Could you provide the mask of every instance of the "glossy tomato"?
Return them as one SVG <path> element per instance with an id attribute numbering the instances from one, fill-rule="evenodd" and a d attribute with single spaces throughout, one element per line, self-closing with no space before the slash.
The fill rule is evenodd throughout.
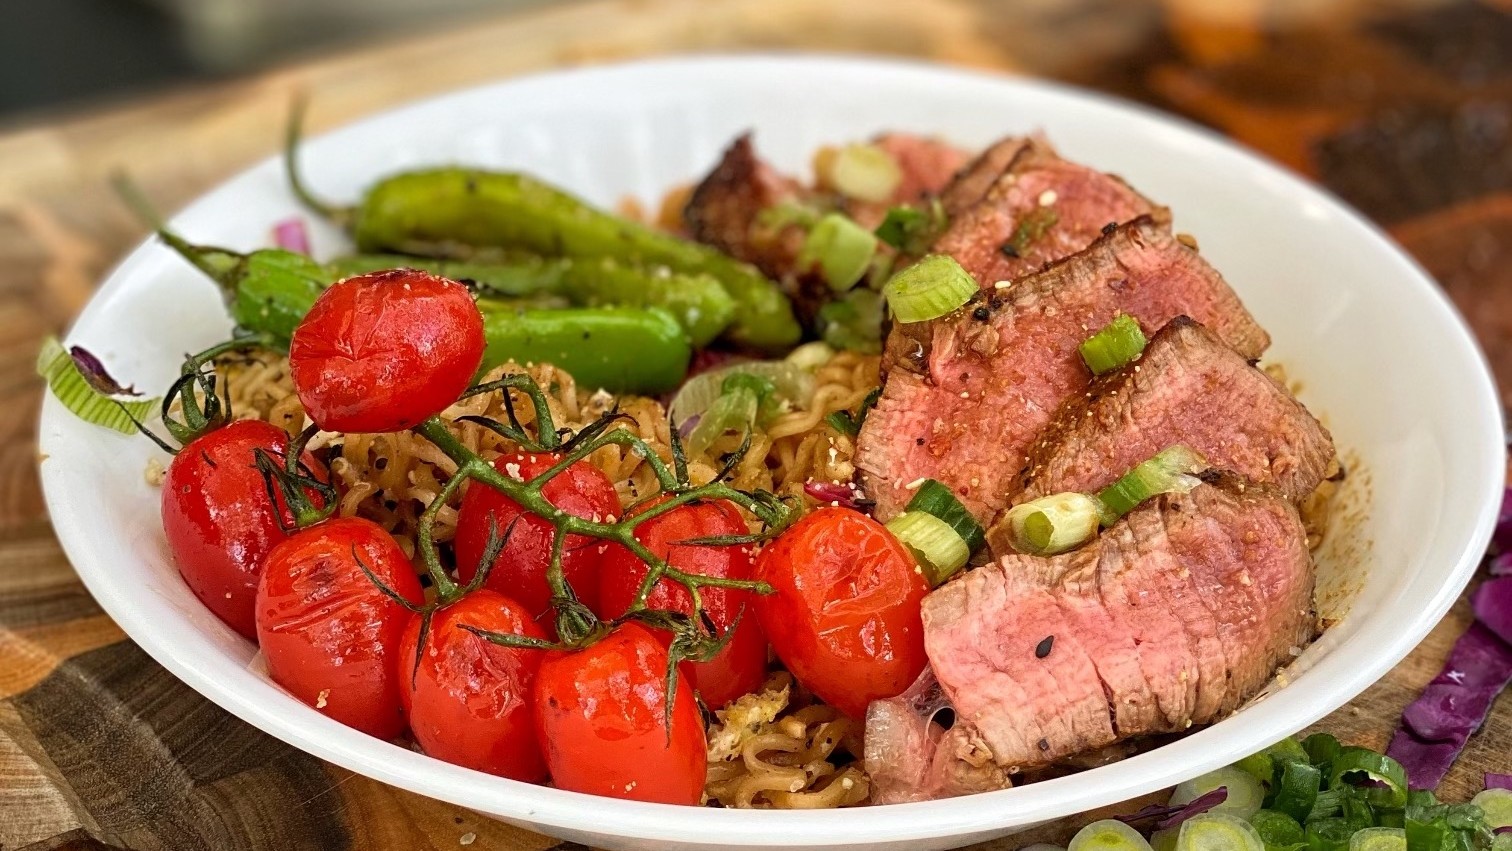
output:
<path id="1" fill-rule="evenodd" d="M 400 269 L 362 275 L 338 282 L 322 293 L 293 333 L 289 355 L 291 376 L 303 407 L 323 430 L 343 432 L 391 432 L 411 428 L 454 403 L 470 383 L 481 362 L 485 344 L 482 319 L 469 291 L 462 284 L 419 271 Z"/>
<path id="2" fill-rule="evenodd" d="M 288 536 L 282 529 L 263 477 L 255 465 L 255 451 L 261 448 L 281 463 L 288 446 L 288 435 L 281 429 L 263 421 L 236 421 L 193 440 L 176 455 L 165 473 L 161 497 L 161 516 L 172 559 L 189 588 L 211 612 L 242 635 L 255 641 L 254 606 L 262 564 L 269 551 Z M 306 452 L 302 460 L 318 478 L 327 479 L 325 468 Z M 288 523 L 293 520 L 281 498 L 278 505 Z"/>
<path id="3" fill-rule="evenodd" d="M 455 764 L 522 781 L 537 782 L 546 778 L 546 767 L 537 741 L 530 691 L 544 655 L 541 650 L 501 647 L 461 628 L 466 625 L 493 632 L 546 638 L 527 610 L 516 601 L 482 588 L 435 612 L 417 668 L 415 662 L 422 617 L 413 615 L 404 634 L 399 670 L 402 698 L 416 742 L 430 755 Z"/>
<path id="4" fill-rule="evenodd" d="M 926 663 L 920 605 L 929 588 L 909 552 L 881 524 L 862 514 L 845 508 L 822 508 L 802 518 L 759 554 L 755 576 L 773 586 L 774 594 L 758 598 L 756 609 L 778 656 L 798 680 L 826 702 L 853 718 L 863 718 L 870 701 L 900 694 L 919 676 Z"/>
<path id="5" fill-rule="evenodd" d="M 527 608 L 549 633 L 554 634 L 554 617 L 550 605 L 551 591 L 546 580 L 555 529 L 546 519 L 524 511 L 517 503 L 487 485 L 475 481 L 469 484 L 460 509 L 454 542 L 459 578 L 465 583 L 472 580 L 481 561 L 489 533 L 490 517 L 499 535 L 510 534 L 487 579 L 486 587 L 512 598 Z M 577 462 L 546 483 L 541 492 L 548 502 L 573 516 L 610 522 L 621 510 L 612 481 L 598 469 L 585 462 Z M 599 573 L 607 544 L 575 534 L 564 542 L 563 571 L 576 596 L 591 609 L 597 609 Z M 528 482 L 561 460 L 559 454 L 535 453 L 508 453 L 495 460 L 494 467 L 508 477 Z"/>
<path id="6" fill-rule="evenodd" d="M 304 529 L 275 546 L 266 559 L 256 600 L 257 633 L 273 680 L 303 701 L 342 723 L 385 740 L 402 734 L 404 726 L 397 668 L 403 634 L 411 613 L 380 590 L 361 570 L 365 567 L 402 598 L 418 606 L 424 596 L 413 566 L 393 538 L 378 525 L 361 518 L 335 518 Z"/>
<path id="7" fill-rule="evenodd" d="M 533 696 L 538 734 L 554 784 L 563 789 L 624 799 L 694 805 L 701 802 L 707 763 L 706 744 L 702 722 L 690 689 L 681 682 L 672 701 L 671 728 L 667 729 L 666 651 L 659 639 L 643 626 L 630 621 L 615 628 L 607 637 L 582 650 L 548 652 L 537 675 Z"/>
<path id="8" fill-rule="evenodd" d="M 738 509 L 727 501 L 690 503 L 639 524 L 635 531 L 636 539 L 676 569 L 703 576 L 744 580 L 753 578 L 753 562 L 751 545 L 707 546 L 680 543 L 694 539 L 746 534 L 748 529 Z M 748 591 L 705 586 L 700 594 L 706 614 L 720 632 L 736 627 L 724 648 L 712 660 L 691 665 L 698 690 L 706 704 L 716 708 L 759 688 L 765 678 L 768 644 L 754 610 L 756 595 Z M 601 574 L 598 615 L 609 620 L 627 611 L 650 567 L 623 546 L 610 545 Z M 691 599 L 685 586 L 664 578 L 651 590 L 647 607 L 692 614 Z"/>

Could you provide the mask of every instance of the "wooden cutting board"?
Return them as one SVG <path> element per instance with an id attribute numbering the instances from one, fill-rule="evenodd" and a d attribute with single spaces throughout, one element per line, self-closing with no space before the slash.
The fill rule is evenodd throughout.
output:
<path id="1" fill-rule="evenodd" d="M 1105 0 L 600 0 L 414 37 L 236 81 L 190 89 L 110 110 L 44 120 L 0 133 L 0 566 L 0 848 L 267 849 L 574 848 L 367 780 L 303 754 L 239 722 L 173 679 L 128 641 L 82 589 L 55 542 L 37 485 L 34 430 L 41 390 L 32 366 L 40 339 L 65 327 L 111 263 L 144 234 L 105 188 L 108 172 L 125 166 L 164 207 L 179 205 L 274 150 L 290 93 L 302 88 L 317 97 L 316 131 L 415 97 L 534 70 L 667 52 L 790 49 L 881 53 L 1047 76 L 1134 98 L 1203 122 L 1319 181 L 1378 220 L 1435 274 L 1464 311 L 1502 376 L 1503 399 L 1512 399 L 1512 17 L 1504 5 L 1440 0 L 1396 0 L 1386 11 L 1362 0 L 1271 0 L 1132 2 Z M 1384 746 L 1401 709 L 1434 674 L 1469 617 L 1463 600 L 1414 654 L 1358 699 L 1317 726 L 1363 745 Z M 1447 782 L 1447 797 L 1467 798 L 1485 770 L 1512 770 L 1512 698 L 1504 697 Z M 1063 839 L 1084 817 L 1040 832 Z M 981 847 L 1007 850 L 1029 840 L 1014 838 Z"/>

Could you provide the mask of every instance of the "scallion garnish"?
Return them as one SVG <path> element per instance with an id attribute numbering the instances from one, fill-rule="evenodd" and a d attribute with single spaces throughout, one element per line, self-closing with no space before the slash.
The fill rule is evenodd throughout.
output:
<path id="1" fill-rule="evenodd" d="M 1066 492 L 1051 495 L 1015 506 L 1003 517 L 1012 535 L 1012 545 L 1019 552 L 1036 555 L 1054 555 L 1074 549 L 1094 537 L 1102 521 L 1103 507 L 1097 498 L 1084 493 Z"/>
<path id="2" fill-rule="evenodd" d="M 1485 790 L 1479 793 L 1471 800 L 1471 804 L 1479 807 L 1482 811 L 1489 827 L 1493 829 L 1499 829 L 1512 827 L 1512 790 L 1498 788 Z"/>
<path id="3" fill-rule="evenodd" d="M 1266 851 L 1265 844 L 1256 830 L 1248 821 L 1228 814 L 1210 812 L 1195 816 L 1182 824 L 1176 846 L 1177 851 Z"/>
<path id="4" fill-rule="evenodd" d="M 864 287 L 858 287 L 825 304 L 818 311 L 820 332 L 824 342 L 836 348 L 871 353 L 881 352 L 883 305 L 883 296 L 874 290 Z"/>
<path id="5" fill-rule="evenodd" d="M 1188 447 L 1177 445 L 1163 450 L 1131 470 L 1111 485 L 1099 492 L 1098 497 L 1105 509 L 1102 525 L 1110 525 L 1146 500 L 1163 493 L 1186 493 L 1201 482 L 1195 475 L 1207 467 L 1202 457 Z"/>
<path id="6" fill-rule="evenodd" d="M 685 447 L 689 454 L 703 454 L 721 436 L 731 431 L 744 434 L 771 412 L 769 406 L 776 394 L 776 385 L 770 378 L 749 372 L 734 372 L 724 379 L 719 397 L 703 413 L 685 441 Z"/>
<path id="7" fill-rule="evenodd" d="M 970 555 L 970 548 L 957 531 L 944 521 L 924 511 L 905 511 L 886 523 L 886 528 L 911 552 L 931 587 L 938 586 L 967 563 Z"/>
<path id="8" fill-rule="evenodd" d="M 833 291 L 844 292 L 855 286 L 865 274 L 870 266 L 878 244 L 876 236 L 847 217 L 836 213 L 829 213 L 820 218 L 809 231 L 798 258 L 798 263 L 805 268 L 817 265 L 821 275 Z"/>
<path id="9" fill-rule="evenodd" d="M 948 223 L 941 201 L 933 199 L 928 207 L 923 209 L 908 205 L 895 206 L 889 209 L 882 223 L 876 228 L 875 235 L 881 240 L 906 255 L 918 255 L 924 253 Z"/>
<path id="10" fill-rule="evenodd" d="M 947 486 L 934 479 L 926 479 L 919 487 L 905 508 L 909 511 L 923 511 L 940 519 L 957 532 L 972 553 L 985 545 L 985 534 L 982 527 Z"/>
<path id="11" fill-rule="evenodd" d="M 1349 783 L 1362 779 L 1370 783 L 1361 787 L 1368 801 L 1375 806 L 1398 808 L 1406 805 L 1408 788 L 1406 773 L 1402 765 L 1392 758 L 1365 748 L 1355 747 L 1345 747 L 1330 762 L 1330 788 L 1338 788 L 1342 782 Z"/>
<path id="12" fill-rule="evenodd" d="M 1068 851 L 1152 851 L 1150 843 L 1133 828 L 1117 820 L 1107 819 L 1088 824 L 1075 834 L 1068 847 Z"/>
<path id="13" fill-rule="evenodd" d="M 71 353 L 56 338 L 50 337 L 45 340 L 37 361 L 37 371 L 46 381 L 53 394 L 72 413 L 89 423 L 110 428 L 126 434 L 135 434 L 138 430 L 136 423 L 149 415 L 160 400 L 139 398 L 128 401 L 116 399 L 115 394 L 106 392 L 82 372 L 78 358 L 84 358 L 97 369 L 98 362 L 81 350 Z M 99 372 L 109 386 L 115 383 Z"/>
<path id="14" fill-rule="evenodd" d="M 1348 849 L 1352 851 L 1405 851 L 1408 847 L 1406 833 L 1403 828 L 1381 827 L 1373 827 L 1356 831 L 1350 838 Z"/>
<path id="15" fill-rule="evenodd" d="M 902 180 L 902 172 L 895 159 L 888 153 L 875 145 L 865 144 L 851 144 L 822 155 L 817 164 L 821 182 L 832 187 L 848 198 L 875 203 L 884 203 L 891 199 Z"/>
<path id="16" fill-rule="evenodd" d="M 1120 314 L 1080 346 L 1080 353 L 1088 368 L 1095 374 L 1100 375 L 1120 368 L 1139 356 L 1148 342 L 1136 320 L 1125 314 Z"/>
<path id="17" fill-rule="evenodd" d="M 1266 795 L 1265 787 L 1250 774 L 1234 766 L 1228 766 L 1182 783 L 1174 789 L 1170 802 L 1173 806 L 1186 804 L 1218 788 L 1226 788 L 1227 797 L 1212 808 L 1210 812 L 1220 812 L 1246 819 L 1260 810 Z"/>
<path id="18" fill-rule="evenodd" d="M 894 274 L 883 287 L 883 293 L 892 312 L 900 322 L 908 323 L 929 320 L 950 313 L 967 302 L 979 290 L 976 281 L 955 259 L 947 255 L 929 255 Z"/>

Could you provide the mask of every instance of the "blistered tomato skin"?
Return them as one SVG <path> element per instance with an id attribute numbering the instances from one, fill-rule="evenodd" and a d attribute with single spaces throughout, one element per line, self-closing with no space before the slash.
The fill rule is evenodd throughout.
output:
<path id="1" fill-rule="evenodd" d="M 266 560 L 256 600 L 256 630 L 272 679 L 299 699 L 344 724 L 385 740 L 395 738 L 405 730 L 397 668 L 403 634 L 412 614 L 372 583 L 361 568 L 365 567 L 402 598 L 418 606 L 424 595 L 411 563 L 390 535 L 372 522 L 357 518 L 336 518 L 308 527 L 274 547 Z"/>
<path id="2" fill-rule="evenodd" d="M 460 581 L 469 583 L 475 575 L 488 539 L 491 517 L 499 535 L 510 534 L 489 575 L 485 586 L 512 598 L 525 607 L 550 634 L 554 634 L 554 616 L 550 606 L 551 591 L 546 579 L 555 528 L 545 519 L 523 511 L 517 503 L 487 485 L 475 481 L 469 484 L 459 511 L 454 543 Z M 545 484 L 541 494 L 553 505 L 573 516 L 610 522 L 621 510 L 613 484 L 602 471 L 584 462 L 575 463 Z M 607 545 L 597 540 L 573 534 L 564 541 L 563 574 L 580 601 L 596 611 L 600 570 Z M 529 481 L 561 461 L 559 454 L 508 453 L 495 460 L 494 466 L 501 474 L 520 481 Z"/>
<path id="3" fill-rule="evenodd" d="M 763 550 L 757 560 L 756 577 L 771 585 L 775 593 L 758 598 L 756 609 L 779 658 L 804 686 L 851 718 L 863 719 L 870 701 L 900 695 L 917 677 L 926 665 L 920 605 L 929 588 L 910 554 L 882 525 L 860 513 L 845 508 L 822 508 L 804 517 Z"/>
<path id="4" fill-rule="evenodd" d="M 428 755 L 465 767 L 531 783 L 546 779 L 546 766 L 536 738 L 534 711 L 530 701 L 531 689 L 545 653 L 539 650 L 498 646 L 462 628 L 465 624 L 486 631 L 545 639 L 545 632 L 535 624 L 526 609 L 512 599 L 481 588 L 434 613 L 418 667 L 414 664 L 420 636 L 421 615 L 412 616 L 404 634 L 399 670 L 402 700 L 414 738 Z"/>
<path id="5" fill-rule="evenodd" d="M 172 559 L 189 589 L 214 614 L 244 637 L 255 641 L 254 604 L 263 560 L 276 544 L 288 537 L 280 526 L 261 473 L 255 468 L 255 450 L 261 448 L 281 462 L 288 447 L 288 434 L 267 422 L 247 420 L 235 422 L 195 439 L 175 456 L 166 472 L 161 493 L 161 516 Z M 302 459 L 311 472 L 325 480 L 327 471 L 307 452 Z M 285 521 L 293 521 L 284 507 Z"/>
<path id="6" fill-rule="evenodd" d="M 653 553 L 680 570 L 701 576 L 748 580 L 754 575 L 751 545 L 714 546 L 680 543 L 695 539 L 745 534 L 749 531 L 737 508 L 726 501 L 690 503 L 639 524 L 634 536 Z M 734 629 L 723 649 L 711 660 L 690 665 L 701 698 L 710 708 L 718 708 L 741 696 L 759 689 L 766 676 L 767 639 L 755 615 L 756 594 L 748 591 L 707 586 L 700 591 L 704 610 L 718 631 Z M 621 545 L 610 545 L 602 570 L 597 614 L 606 619 L 618 618 L 630 607 L 650 566 Z M 647 607 L 692 615 L 691 598 L 685 586 L 664 578 L 653 588 L 647 599 Z M 671 639 L 664 631 L 656 634 Z"/>
<path id="7" fill-rule="evenodd" d="M 623 799 L 690 805 L 701 803 L 707 764 L 706 745 L 702 722 L 689 688 L 684 684 L 675 691 L 670 731 L 666 725 L 667 693 L 665 683 L 668 656 L 660 640 L 644 627 L 632 622 L 617 626 L 608 636 L 583 650 L 549 652 L 538 673 L 533 694 L 538 733 L 554 786 L 569 790 Z"/>
<path id="8" fill-rule="evenodd" d="M 485 344 L 482 318 L 468 289 L 460 283 L 418 271 L 403 269 L 361 275 L 336 283 L 322 293 L 293 333 L 290 348 L 290 371 L 300 402 L 315 422 L 324 430 L 357 433 L 395 432 L 410 428 L 453 404 L 468 386 L 481 363 Z"/>

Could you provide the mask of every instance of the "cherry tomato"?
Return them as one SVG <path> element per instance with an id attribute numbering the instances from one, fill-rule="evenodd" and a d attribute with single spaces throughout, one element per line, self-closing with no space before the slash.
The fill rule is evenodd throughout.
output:
<path id="1" fill-rule="evenodd" d="M 481 364 L 485 343 L 481 316 L 465 285 L 415 270 L 391 270 L 353 277 L 337 283 L 322 293 L 292 334 L 289 359 L 291 376 L 303 407 L 323 430 L 365 433 L 403 431 L 454 404 Z"/>
<path id="2" fill-rule="evenodd" d="M 435 612 L 418 668 L 414 667 L 422 617 L 414 614 L 404 634 L 399 671 L 402 699 L 415 739 L 429 755 L 455 764 L 522 781 L 537 782 L 546 779 L 546 767 L 537 741 L 530 691 L 544 654 L 539 650 L 498 646 L 461 628 L 465 624 L 493 632 L 546 638 L 526 609 L 506 596 L 481 588 Z"/>
<path id="3" fill-rule="evenodd" d="M 234 422 L 191 441 L 174 458 L 166 473 L 161 494 L 161 516 L 173 561 L 191 591 L 216 616 L 245 637 L 255 641 L 254 604 L 263 560 L 276 543 L 286 538 L 262 476 L 255 466 L 255 450 L 261 448 L 281 462 L 288 447 L 288 434 L 267 422 L 247 420 Z M 327 479 L 325 468 L 306 452 L 302 460 L 318 478 Z M 280 497 L 279 506 L 287 523 L 293 520 Z"/>
<path id="4" fill-rule="evenodd" d="M 636 526 L 636 538 L 652 552 L 682 571 L 705 576 L 735 579 L 751 579 L 754 569 L 750 546 L 702 546 L 678 543 L 692 539 L 745 534 L 749 531 L 737 508 L 726 501 L 689 503 Z M 766 676 L 767 641 L 755 613 L 753 592 L 705 586 L 700 593 L 704 608 L 716 628 L 722 632 L 740 621 L 723 649 L 711 661 L 691 664 L 698 691 L 707 705 L 717 708 L 759 688 Z M 598 615 L 611 620 L 627 611 L 650 567 L 623 546 L 610 545 L 601 574 Z M 684 585 L 662 578 L 648 597 L 648 607 L 692 614 L 691 599 Z"/>
<path id="5" fill-rule="evenodd" d="M 595 644 L 577 651 L 549 651 L 539 670 L 533 692 L 538 734 L 553 782 L 559 788 L 617 798 L 655 802 L 697 805 L 701 801 L 707 764 L 706 745 L 701 719 L 688 685 L 680 681 L 673 702 L 670 733 L 666 725 L 666 670 L 668 655 L 660 640 L 639 624 L 625 622 Z"/>
<path id="6" fill-rule="evenodd" d="M 796 678 L 822 699 L 852 718 L 863 718 L 870 701 L 899 695 L 919 676 L 926 663 L 920 605 L 929 588 L 908 551 L 880 523 L 850 509 L 826 507 L 805 516 L 760 552 L 755 575 L 772 586 L 775 593 L 757 599 L 756 609 L 778 656 Z"/>
<path id="7" fill-rule="evenodd" d="M 399 596 L 419 606 L 424 596 L 413 566 L 393 538 L 378 525 L 361 518 L 336 518 L 304 529 L 274 547 L 266 559 L 256 601 L 257 633 L 273 680 L 302 700 L 342 723 L 382 739 L 392 739 L 403 732 L 404 725 L 397 668 L 403 633 L 411 614 L 372 583 L 356 559 Z"/>
<path id="8" fill-rule="evenodd" d="M 472 580 L 481 561 L 488 537 L 490 516 L 499 535 L 510 534 L 507 542 L 494 563 L 485 586 L 519 602 L 534 615 L 550 635 L 554 635 L 554 616 L 550 606 L 551 592 L 546 580 L 555 528 L 545 519 L 524 511 L 517 503 L 487 485 L 475 481 L 469 484 L 460 508 L 454 542 L 459 578 L 465 583 Z M 606 520 L 619 514 L 621 508 L 612 482 L 598 469 L 585 462 L 575 463 L 545 484 L 541 493 L 549 503 L 576 517 Z M 581 602 L 596 610 L 600 569 L 607 545 L 595 539 L 573 534 L 564 541 L 563 574 Z M 494 461 L 494 467 L 506 476 L 528 482 L 562 459 L 554 453 L 529 454 L 507 453 Z"/>

